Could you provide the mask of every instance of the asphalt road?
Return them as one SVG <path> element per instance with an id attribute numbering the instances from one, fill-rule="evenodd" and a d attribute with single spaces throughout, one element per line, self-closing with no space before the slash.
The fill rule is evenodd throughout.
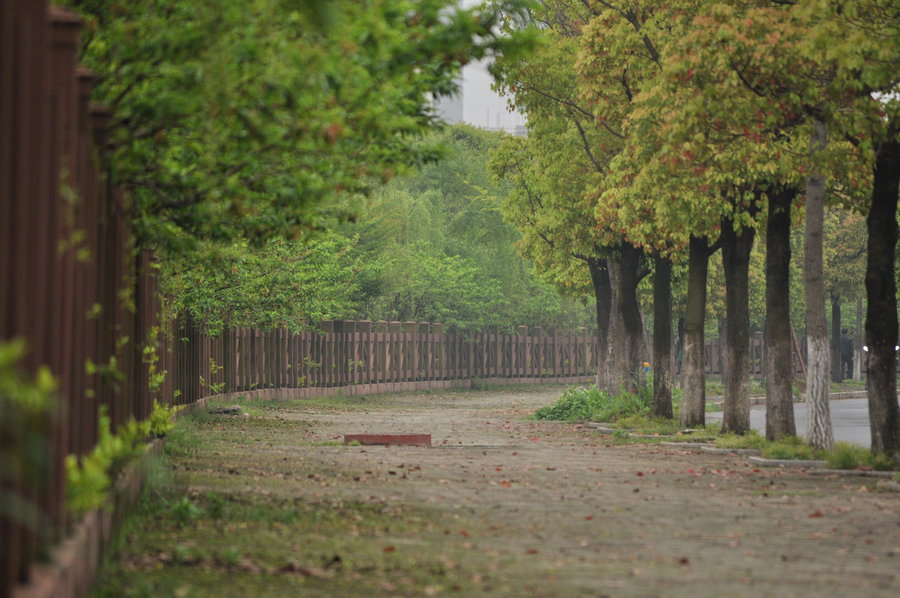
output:
<path id="1" fill-rule="evenodd" d="M 842 399 L 830 401 L 832 422 L 835 440 L 849 442 L 867 447 L 871 446 L 871 438 L 867 399 Z M 794 407 L 796 427 L 799 436 L 805 437 L 807 413 L 807 407 L 805 403 L 795 403 Z M 765 405 L 756 405 L 751 408 L 751 428 L 765 433 Z M 721 420 L 722 413 L 707 413 L 708 418 L 714 420 Z"/>

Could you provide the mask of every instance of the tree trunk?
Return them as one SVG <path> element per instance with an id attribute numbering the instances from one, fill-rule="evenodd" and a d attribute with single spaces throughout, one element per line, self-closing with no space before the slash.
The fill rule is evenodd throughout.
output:
<path id="1" fill-rule="evenodd" d="M 609 273 L 605 259 L 595 258 L 588 258 L 587 262 L 591 276 L 595 298 L 596 314 L 596 331 L 598 357 L 596 383 L 598 389 L 606 388 L 609 370 L 608 366 L 609 348 L 609 335 L 612 291 L 611 289 Z"/>
<path id="2" fill-rule="evenodd" d="M 641 362 L 641 347 L 643 327 L 637 295 L 637 285 L 639 281 L 639 274 L 641 251 L 629 244 L 622 244 L 607 261 L 611 281 L 613 288 L 613 310 L 611 314 L 610 335 L 610 375 L 607 381 L 607 389 L 614 394 L 624 390 L 630 392 L 636 392 L 640 380 Z"/>
<path id="3" fill-rule="evenodd" d="M 807 442 L 814 447 L 829 450 L 834 444 L 828 399 L 830 384 L 829 371 L 830 367 L 829 346 L 826 320 L 823 266 L 823 250 L 825 174 L 818 172 L 807 178 L 807 207 L 804 246 L 804 290 L 806 307 L 807 361 L 807 377 L 806 398 L 808 414 L 806 436 Z M 813 156 L 825 149 L 827 142 L 827 132 L 824 122 L 815 121 L 810 141 L 810 151 Z"/>
<path id="4" fill-rule="evenodd" d="M 844 357 L 842 349 L 841 316 L 840 297 L 833 293 L 830 295 L 831 303 L 831 312 L 832 316 L 831 321 L 831 381 L 837 383 L 841 383 L 844 378 L 843 370 L 844 362 Z"/>
<path id="5" fill-rule="evenodd" d="M 865 326 L 868 351 L 868 400 L 873 452 L 900 457 L 900 415 L 898 407 L 896 374 L 898 331 L 895 266 L 898 226 L 896 217 L 900 179 L 900 141 L 891 138 L 880 146 L 876 159 L 871 209 L 867 218 L 868 240 L 868 254 L 866 270 L 867 309 Z"/>
<path id="6" fill-rule="evenodd" d="M 608 268 L 607 272 L 610 279 L 610 310 L 608 330 L 607 352 L 604 365 L 604 389 L 611 395 L 618 394 L 621 390 L 621 380 L 624 371 L 625 353 L 622 349 L 626 344 L 624 322 L 620 314 L 619 303 L 619 258 L 613 255 L 607 259 Z"/>
<path id="7" fill-rule="evenodd" d="M 718 358 L 719 374 L 721 382 L 724 384 L 726 375 L 724 363 L 727 344 L 728 331 L 726 318 L 718 318 L 717 324 L 718 340 L 719 338 L 718 349 Z"/>
<path id="8" fill-rule="evenodd" d="M 707 287 L 708 261 L 711 254 L 707 237 L 697 237 L 691 236 L 689 248 L 689 263 L 687 297 L 685 311 L 684 338 L 682 364 L 684 397 L 682 406 L 681 425 L 688 428 L 705 426 L 705 377 L 706 371 L 705 362 L 704 336 Z"/>
<path id="9" fill-rule="evenodd" d="M 672 263 L 669 258 L 654 256 L 653 299 L 654 303 L 653 342 L 653 412 L 656 417 L 673 418 L 671 353 L 672 341 L 672 291 L 671 287 Z"/>
<path id="10" fill-rule="evenodd" d="M 734 229 L 734 221 L 728 220 L 722 224 L 722 241 L 723 259 L 726 287 L 726 298 L 727 334 L 724 365 L 724 382 L 725 392 L 722 431 L 739 434 L 743 434 L 750 431 L 749 358 L 749 262 L 755 234 L 752 228 L 743 228 L 739 234 Z"/>
<path id="11" fill-rule="evenodd" d="M 766 234 L 766 318 L 765 322 L 766 414 L 766 438 L 773 441 L 796 434 L 792 395 L 793 366 L 792 359 L 792 342 L 790 322 L 790 264 L 791 256 L 790 235 L 791 223 L 790 219 L 791 203 L 797 192 L 794 188 L 770 189 L 768 205 L 768 214 Z"/>
<path id="12" fill-rule="evenodd" d="M 853 355 L 851 378 L 855 381 L 861 380 L 863 355 L 862 351 L 863 341 L 863 300 L 861 296 L 856 300 L 856 326 L 853 339 L 853 346 L 854 350 Z"/>

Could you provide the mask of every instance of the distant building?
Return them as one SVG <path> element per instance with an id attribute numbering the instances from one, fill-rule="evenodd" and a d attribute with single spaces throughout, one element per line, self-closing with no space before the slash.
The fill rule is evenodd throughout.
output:
<path id="1" fill-rule="evenodd" d="M 458 81 L 459 89 L 457 93 L 451 96 L 445 96 L 437 99 L 435 103 L 435 107 L 438 114 L 442 120 L 451 125 L 463 122 L 463 95 L 462 80 Z"/>

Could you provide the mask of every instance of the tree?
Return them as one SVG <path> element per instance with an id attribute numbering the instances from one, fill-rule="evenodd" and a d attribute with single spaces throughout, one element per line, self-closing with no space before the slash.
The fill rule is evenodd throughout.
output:
<path id="1" fill-rule="evenodd" d="M 890 344 L 896 342 L 896 302 L 891 273 L 896 237 L 896 180 L 892 145 L 898 137 L 895 125 L 898 48 L 896 9 L 888 2 L 874 0 L 860 3 L 833 1 L 789 3 L 710 4 L 708 14 L 694 22 L 703 26 L 690 54 L 701 57 L 701 62 L 689 61 L 682 73 L 721 61 L 728 71 L 737 75 L 734 87 L 747 89 L 742 106 L 730 106 L 727 113 L 744 118 L 750 115 L 744 135 L 758 137 L 785 131 L 796 140 L 793 155 L 805 157 L 795 163 L 797 174 L 829 172 L 851 201 L 866 185 L 858 185 L 861 164 L 874 167 L 869 217 L 870 237 L 869 267 L 872 274 L 868 279 L 870 297 L 879 296 L 877 313 L 891 313 L 887 328 L 871 312 L 868 321 L 880 347 L 878 383 L 869 386 L 875 452 L 895 452 L 898 424 L 896 400 L 895 356 Z M 823 125 L 833 142 L 812 152 L 798 152 L 801 139 L 821 136 Z M 820 390 L 810 403 L 824 403 L 822 389 L 827 389 L 827 360 L 815 359 L 816 363 L 826 362 L 814 387 Z M 828 446 L 828 435 L 808 438 L 813 444 Z M 811 431 L 824 430 L 824 425 L 814 424 Z M 723 101 L 722 89 L 717 90 L 714 97 Z M 703 47 L 715 47 L 714 54 L 702 51 Z M 821 343 L 810 343 L 816 353 Z M 812 420 L 823 410 L 814 409 Z"/>
<path id="2" fill-rule="evenodd" d="M 841 303 L 847 300 L 862 299 L 864 287 L 866 237 L 865 218 L 855 212 L 841 209 L 831 209 L 825 215 L 825 236 L 824 265 L 826 290 L 831 302 L 831 350 L 832 356 L 831 373 L 832 381 L 841 382 L 844 378 L 844 365 L 851 365 L 848 375 L 853 376 L 853 347 L 844 334 L 841 311 Z M 849 351 L 850 364 L 846 363 Z"/>
<path id="3" fill-rule="evenodd" d="M 514 244 L 521 238 L 516 228 L 502 219 L 501 208 L 507 189 L 492 182 L 487 168 L 488 154 L 500 145 L 505 135 L 457 125 L 435 133 L 424 142 L 443 147 L 443 158 L 408 176 L 398 177 L 371 196 L 356 222 L 340 227 L 347 234 L 358 234 L 364 262 L 371 264 L 369 287 L 376 287 L 358 310 L 362 317 L 383 319 L 434 318 L 440 314 L 448 324 L 451 318 L 457 326 L 468 328 L 497 325 L 511 331 L 518 325 L 572 328 L 585 325 L 585 312 L 582 307 L 560 297 L 556 290 L 538 278 L 525 260 L 516 255 Z M 480 290 L 467 285 L 469 279 L 482 281 Z M 435 280 L 442 271 L 449 277 L 446 281 Z M 443 306 L 438 312 L 432 308 L 437 305 Z M 457 275 L 468 273 L 460 280 Z"/>
<path id="4" fill-rule="evenodd" d="M 295 238 L 329 223 L 335 212 L 327 207 L 338 197 L 368 193 L 375 184 L 436 157 L 434 149 L 418 142 L 436 120 L 431 96 L 451 93 L 461 65 L 495 51 L 517 47 L 522 36 L 498 36 L 499 14 L 519 10 L 513 3 L 501 3 L 497 10 L 453 8 L 448 0 L 322 3 L 316 0 L 275 2 L 270 0 L 177 2 L 158 0 L 125 4 L 98 0 L 75 2 L 88 21 L 82 61 L 99 75 L 94 99 L 109 105 L 115 115 L 110 129 L 112 183 L 126 188 L 133 198 L 135 226 L 142 245 L 173 254 L 192 250 L 198 240 L 229 242 L 240 236 L 258 244 L 270 237 Z M 344 203 L 343 217 L 354 214 L 350 204 Z"/>
<path id="5" fill-rule="evenodd" d="M 510 139 L 492 160 L 494 172 L 510 180 L 512 188 L 503 213 L 523 234 L 520 247 L 547 279 L 564 289 L 591 288 L 596 304 L 598 344 L 603 358 L 598 365 L 598 386 L 617 393 L 621 384 L 634 384 L 641 360 L 630 351 L 630 359 L 624 361 L 612 347 L 639 347 L 642 330 L 635 291 L 637 277 L 616 277 L 614 273 L 623 270 L 610 262 L 635 251 L 630 245 L 612 248 L 602 241 L 594 212 L 596 198 L 588 192 L 591 178 L 603 173 L 618 144 L 616 134 L 596 126 L 594 115 L 579 101 L 577 80 L 572 59 L 577 52 L 578 28 L 589 14 L 583 4 L 571 2 L 541 4 L 530 13 L 530 22 L 540 25 L 540 47 L 526 61 L 499 59 L 493 68 L 498 87 L 509 94 L 515 104 L 529 114 L 528 139 Z M 638 316 L 638 325 L 625 330 L 617 327 L 623 320 L 623 309 Z M 631 260 L 630 267 L 637 267 L 637 261 Z"/>

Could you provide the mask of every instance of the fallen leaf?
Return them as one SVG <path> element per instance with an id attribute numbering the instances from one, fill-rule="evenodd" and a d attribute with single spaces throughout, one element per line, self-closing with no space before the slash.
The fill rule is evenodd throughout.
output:
<path id="1" fill-rule="evenodd" d="M 824 516 L 824 514 L 819 510 L 818 510 L 811 513 L 807 516 L 810 518 L 820 518 Z"/>
<path id="2" fill-rule="evenodd" d="M 393 546 L 387 546 L 382 549 L 385 553 L 391 552 L 395 552 L 396 550 L 397 549 Z"/>

